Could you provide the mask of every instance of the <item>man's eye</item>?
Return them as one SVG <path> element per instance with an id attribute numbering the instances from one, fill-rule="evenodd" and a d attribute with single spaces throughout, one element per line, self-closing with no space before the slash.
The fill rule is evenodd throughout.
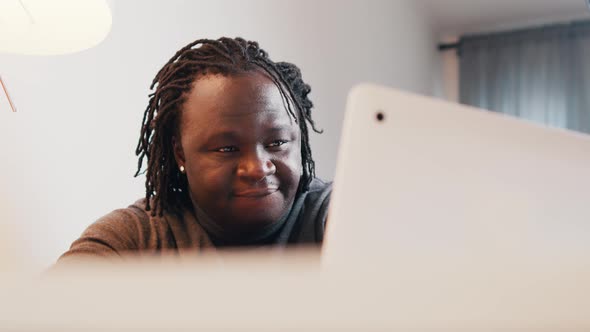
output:
<path id="1" fill-rule="evenodd" d="M 225 146 L 227 147 L 222 147 L 215 150 L 217 152 L 221 152 L 225 153 L 230 152 L 234 152 L 238 151 L 237 147 L 233 146 Z"/>
<path id="2" fill-rule="evenodd" d="M 279 147 L 287 143 L 287 141 L 283 140 L 278 140 L 274 141 L 267 146 L 269 147 Z"/>

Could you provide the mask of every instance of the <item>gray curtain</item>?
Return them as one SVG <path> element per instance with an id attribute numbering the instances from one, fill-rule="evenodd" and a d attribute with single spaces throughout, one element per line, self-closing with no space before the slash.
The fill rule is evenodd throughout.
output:
<path id="1" fill-rule="evenodd" d="M 462 103 L 531 120 L 552 126 L 590 133 L 590 20 L 497 34 L 462 37 L 459 49 L 460 63 L 460 98 Z"/>

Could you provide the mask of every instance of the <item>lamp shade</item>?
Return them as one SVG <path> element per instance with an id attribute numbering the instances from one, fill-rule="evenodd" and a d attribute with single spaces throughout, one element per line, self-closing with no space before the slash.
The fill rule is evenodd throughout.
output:
<path id="1" fill-rule="evenodd" d="M 30 55 L 55 55 L 71 53 L 81 51 L 95 46 L 105 39 L 110 31 L 112 23 L 111 11 L 106 0 L 0 0 L 0 53 L 12 53 Z"/>

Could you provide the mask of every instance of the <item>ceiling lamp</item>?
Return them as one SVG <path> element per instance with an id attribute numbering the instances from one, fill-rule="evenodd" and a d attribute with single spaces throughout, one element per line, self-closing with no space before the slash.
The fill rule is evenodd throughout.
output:
<path id="1" fill-rule="evenodd" d="M 55 55 L 71 53 L 81 51 L 95 46 L 105 39 L 110 31 L 112 23 L 111 11 L 106 0 L 0 0 L 0 52 L 30 55 Z"/>
<path id="2" fill-rule="evenodd" d="M 26 55 L 58 55 L 76 52 L 91 48 L 103 41 L 111 30 L 112 20 L 111 10 L 105 0 L 0 0 L 0 53 L 10 53 Z M 4 83 L 0 76 L 1 91 L 5 94 L 13 112 L 17 111 Z"/>

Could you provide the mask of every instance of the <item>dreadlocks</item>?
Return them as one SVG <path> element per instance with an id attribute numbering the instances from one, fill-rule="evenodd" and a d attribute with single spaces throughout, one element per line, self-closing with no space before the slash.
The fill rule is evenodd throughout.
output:
<path id="1" fill-rule="evenodd" d="M 154 208 L 151 215 L 162 215 L 163 211 L 179 205 L 179 199 L 186 199 L 188 195 L 188 184 L 185 176 L 181 174 L 174 159 L 172 139 L 178 132 L 181 107 L 192 87 L 192 83 L 200 76 L 211 74 L 234 75 L 250 71 L 261 70 L 267 73 L 278 88 L 288 111 L 300 128 L 301 134 L 301 148 L 303 172 L 300 185 L 301 190 L 308 190 L 310 182 L 315 176 L 315 167 L 309 142 L 307 122 L 315 132 L 321 133 L 315 126 L 311 116 L 312 103 L 308 96 L 311 90 L 310 86 L 304 82 L 299 68 L 293 64 L 285 62 L 273 62 L 265 51 L 259 47 L 258 43 L 240 38 L 235 39 L 223 37 L 217 40 L 201 39 L 188 44 L 177 52 L 156 75 L 150 87 L 154 92 L 149 95 L 150 99 L 142 120 L 141 132 L 136 151 L 138 162 L 136 176 L 146 172 L 146 209 L 150 211 L 150 201 L 153 196 Z M 142 173 L 144 159 L 147 159 L 147 169 Z"/>

